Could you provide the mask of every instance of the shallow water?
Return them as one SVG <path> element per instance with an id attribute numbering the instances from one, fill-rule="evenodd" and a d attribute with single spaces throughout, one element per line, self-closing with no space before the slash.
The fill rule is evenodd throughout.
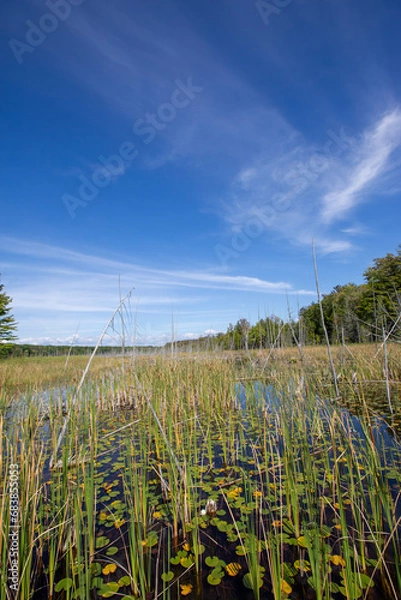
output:
<path id="1" fill-rule="evenodd" d="M 155 474 L 155 467 L 162 469 L 162 475 L 167 478 L 166 455 L 159 457 L 153 440 L 149 439 L 145 456 L 138 441 L 140 423 L 106 438 L 109 433 L 135 420 L 135 412 L 130 410 L 98 415 L 99 455 L 95 470 L 97 497 L 96 538 L 107 540 L 96 552 L 95 563 L 101 567 L 112 562 L 118 565 L 117 570 L 102 580 L 117 582 L 126 574 L 130 531 L 130 518 L 122 481 L 126 475 L 129 460 L 145 475 L 150 506 L 148 533 L 144 532 L 144 539 L 150 540 L 149 530 L 156 536 L 157 544 L 145 546 L 151 581 L 158 580 L 158 590 L 162 589 L 161 573 L 173 572 L 175 583 L 163 597 L 175 600 L 182 596 L 182 585 L 193 585 L 189 598 L 238 600 L 254 598 L 253 593 L 245 587 L 243 576 L 248 570 L 246 557 L 238 553 L 239 543 L 232 528 L 233 518 L 252 530 L 252 515 L 258 504 L 253 498 L 254 491 L 264 490 L 260 501 L 265 521 L 263 527 L 276 529 L 275 521 L 283 520 L 276 535 L 286 535 L 282 553 L 285 565 L 293 565 L 300 552 L 296 534 L 290 523 L 292 517 L 284 504 L 291 501 L 285 494 L 285 479 L 278 480 L 276 471 L 264 455 L 262 439 L 266 421 L 271 425 L 271 441 L 277 453 L 275 460 L 285 456 L 288 451 L 280 430 L 275 428 L 284 400 L 272 387 L 256 381 L 251 385 L 236 384 L 235 391 L 237 409 L 232 418 L 231 439 L 222 440 L 222 430 L 217 427 L 211 433 L 213 444 L 213 461 L 202 436 L 207 424 L 198 430 L 199 444 L 198 464 L 187 457 L 195 492 L 193 498 L 199 508 L 200 540 L 205 549 L 202 559 L 202 570 L 197 578 L 192 567 L 187 573 L 184 566 L 192 553 L 184 547 L 183 523 L 179 544 L 174 547 L 171 531 L 174 507 L 170 499 L 163 498 L 160 481 Z M 338 511 L 331 506 L 321 511 L 319 497 L 329 493 L 322 458 L 318 451 L 328 432 L 327 423 L 334 412 L 339 425 L 352 434 L 354 446 L 362 455 L 370 439 L 377 449 L 382 467 L 388 469 L 387 479 L 390 491 L 395 499 L 399 493 L 400 477 L 392 477 L 390 470 L 401 466 L 401 450 L 397 429 L 388 424 L 386 412 L 372 416 L 368 424 L 362 420 L 360 406 L 335 403 L 329 399 L 316 398 L 316 405 L 325 429 L 316 431 L 310 406 L 305 413 L 305 426 L 308 432 L 307 442 L 316 454 L 315 464 L 318 474 L 313 490 L 308 491 L 300 470 L 298 480 L 294 483 L 299 489 L 299 510 L 305 529 L 319 527 L 318 537 L 327 535 L 318 520 L 324 515 L 324 527 L 329 529 L 328 543 L 339 553 L 341 535 L 336 528 Z M 225 573 L 218 585 L 210 584 L 208 579 L 214 569 L 205 562 L 206 557 L 240 565 L 241 571 L 234 578 Z M 314 598 L 310 585 L 298 573 L 290 578 L 292 588 L 291 599 Z M 45 408 L 52 401 L 62 403 L 68 395 L 68 390 L 51 390 L 38 395 L 35 401 Z M 266 572 L 260 592 L 260 600 L 271 600 L 272 595 L 266 555 L 265 550 L 259 555 Z M 218 514 L 212 518 L 200 518 L 200 511 L 209 498 L 216 498 Z M 43 572 L 36 586 L 35 600 L 48 598 L 46 577 Z M 44 481 L 53 481 L 45 485 L 44 494 L 50 500 L 51 490 L 60 476 L 45 469 Z M 385 596 L 377 579 L 376 586 L 368 595 L 369 600 Z M 330 448 L 326 455 L 333 470 L 338 460 L 338 452 Z M 316 505 L 315 521 L 305 499 L 310 492 Z M 302 449 L 297 447 L 294 438 L 294 460 L 302 459 Z M 333 579 L 340 582 L 341 568 L 333 566 Z M 130 593 L 130 587 L 122 584 L 117 592 L 122 595 Z M 126 446 L 128 437 L 133 441 L 133 454 L 128 454 Z M 354 525 L 351 512 L 347 509 L 347 523 L 351 530 Z M 394 509 L 397 516 L 401 515 L 401 503 L 395 502 Z M 347 482 L 347 466 L 344 462 L 341 469 Z M 45 423 L 41 434 L 46 436 L 49 427 Z M 94 589 L 93 598 L 105 597 Z M 168 559 L 176 557 L 179 563 L 170 564 Z M 108 554 L 110 548 L 117 549 L 110 559 Z M 333 594 L 333 598 L 342 598 L 341 594 Z M 144 598 L 155 598 L 150 592 Z M 57 578 L 62 578 L 62 565 Z"/>

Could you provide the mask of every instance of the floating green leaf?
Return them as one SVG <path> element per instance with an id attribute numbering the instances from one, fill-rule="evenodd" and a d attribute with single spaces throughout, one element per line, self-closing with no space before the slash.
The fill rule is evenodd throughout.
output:
<path id="1" fill-rule="evenodd" d="M 181 557 L 180 559 L 180 563 L 184 568 L 188 568 L 192 566 L 194 563 L 194 562 L 191 556 L 187 556 L 185 557 Z"/>
<path id="2" fill-rule="evenodd" d="M 96 540 L 95 545 L 96 549 L 102 548 L 103 547 L 109 543 L 109 539 L 105 536 L 100 536 L 96 538 Z"/>
<path id="3" fill-rule="evenodd" d="M 73 580 L 70 578 L 65 578 L 61 580 L 56 584 L 55 589 L 56 592 L 67 591 L 71 588 L 73 584 Z"/>
<path id="4" fill-rule="evenodd" d="M 245 573 L 243 580 L 243 584 L 249 589 L 254 589 L 254 581 L 251 575 L 251 573 L 247 573 L 246 575 Z M 256 579 L 256 585 L 257 589 L 261 588 L 263 586 L 263 582 L 262 578 L 258 577 Z"/>
<path id="5" fill-rule="evenodd" d="M 98 590 L 98 592 L 102 597 L 107 598 L 114 596 L 119 590 L 120 585 L 116 582 L 108 582 L 102 587 Z"/>
<path id="6" fill-rule="evenodd" d="M 210 557 L 212 556 L 208 556 L 205 560 L 205 564 L 210 567 L 216 567 L 219 563 L 219 558 L 216 556 Z"/>
<path id="7" fill-rule="evenodd" d="M 220 584 L 221 583 L 222 577 L 215 577 L 211 574 L 210 573 L 207 577 L 207 582 L 211 585 L 216 586 Z"/>

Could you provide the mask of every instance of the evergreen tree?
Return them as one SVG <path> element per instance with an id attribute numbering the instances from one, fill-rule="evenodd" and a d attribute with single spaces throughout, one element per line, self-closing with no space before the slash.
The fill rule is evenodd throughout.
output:
<path id="1" fill-rule="evenodd" d="M 11 299 L 4 291 L 4 285 L 0 283 L 0 343 L 2 342 L 11 341 L 15 340 L 17 336 L 13 333 L 17 330 L 17 324 L 12 314 L 10 314 L 11 306 Z"/>

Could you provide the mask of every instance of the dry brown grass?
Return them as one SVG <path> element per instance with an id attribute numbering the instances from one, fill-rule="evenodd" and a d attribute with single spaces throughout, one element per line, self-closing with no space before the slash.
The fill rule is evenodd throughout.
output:
<path id="1" fill-rule="evenodd" d="M 24 392 L 28 389 L 40 389 L 53 386 L 73 385 L 79 382 L 88 360 L 89 356 L 71 356 L 66 369 L 66 357 L 34 357 L 7 359 L 0 362 L 0 389 L 10 393 Z M 88 379 L 97 377 L 107 369 L 121 365 L 121 360 L 114 357 L 99 356 L 95 358 L 92 364 Z"/>
<path id="2" fill-rule="evenodd" d="M 331 380 L 327 351 L 324 346 L 309 346 L 302 349 L 303 359 L 295 347 L 246 352 L 236 351 L 188 353 L 179 353 L 172 357 L 167 356 L 162 359 L 164 364 L 169 363 L 172 369 L 177 361 L 192 361 L 216 363 L 225 362 L 233 363 L 238 366 L 238 375 L 257 377 L 261 374 L 268 376 L 273 373 L 280 378 L 289 376 L 315 378 L 317 382 Z M 41 389 L 54 386 L 73 386 L 78 383 L 89 360 L 89 356 L 71 356 L 66 367 L 66 357 L 34 357 L 0 360 L 0 391 L 14 394 L 31 389 Z M 374 344 L 363 344 L 344 347 L 333 346 L 332 353 L 337 374 L 342 378 L 349 379 L 355 374 L 358 380 L 384 380 L 383 351 L 376 352 L 379 347 Z M 94 381 L 99 379 L 106 373 L 122 366 L 122 358 L 110 356 L 95 356 L 88 374 L 88 380 Z M 389 364 L 389 380 L 396 382 L 401 382 L 401 346 L 391 342 L 387 347 Z M 138 356 L 136 361 L 139 371 L 143 372 L 154 364 L 155 356 Z M 131 362 L 131 358 L 127 357 L 123 363 L 128 367 Z"/>

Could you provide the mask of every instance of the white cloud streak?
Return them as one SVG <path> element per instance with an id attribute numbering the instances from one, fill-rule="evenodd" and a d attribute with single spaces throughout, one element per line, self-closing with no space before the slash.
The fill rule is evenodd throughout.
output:
<path id="1" fill-rule="evenodd" d="M 107 291 L 109 295 L 115 287 L 117 278 L 121 273 L 124 284 L 131 282 L 135 283 L 138 291 L 145 286 L 150 287 L 158 286 L 173 287 L 187 287 L 207 289 L 225 289 L 258 292 L 284 293 L 292 290 L 291 284 L 284 282 L 273 282 L 241 275 L 232 276 L 199 271 L 169 270 L 150 268 L 124 261 L 115 261 L 103 257 L 71 251 L 63 248 L 40 243 L 23 241 L 11 238 L 0 238 L 0 249 L 6 252 L 21 255 L 46 262 L 46 266 L 40 263 L 32 268 L 50 276 L 54 282 L 58 280 L 58 294 L 62 310 L 66 310 L 67 306 L 79 305 L 78 299 L 81 295 L 80 291 L 84 290 L 89 302 L 92 300 L 90 290 L 102 288 L 103 292 Z M 148 297 L 145 302 L 152 303 L 158 302 L 166 304 L 174 302 L 174 296 L 159 299 Z M 39 296 L 32 296 L 31 306 L 39 305 L 42 294 L 40 285 L 37 285 Z M 50 289 L 46 289 L 54 306 L 59 304 Z M 85 265 L 85 270 L 75 269 L 71 266 Z M 101 301 L 102 310 L 106 309 Z M 55 263 L 64 265 L 55 267 Z M 29 302 L 28 297 L 22 302 Z M 70 287 L 72 280 L 74 285 Z"/>
<path id="2" fill-rule="evenodd" d="M 338 189 L 332 191 L 324 196 L 323 201 L 322 219 L 324 223 L 329 223 L 342 218 L 360 201 L 363 194 L 368 194 L 372 183 L 390 168 L 390 158 L 393 152 L 401 143 L 401 112 L 398 108 L 383 116 L 375 126 L 364 134 L 362 142 L 355 157 L 355 163 L 349 170 L 345 184 Z"/>
<path id="3" fill-rule="evenodd" d="M 336 133 L 329 130 L 322 141 L 321 147 L 309 144 L 301 135 L 293 131 L 286 145 L 281 146 L 282 154 L 272 155 L 269 150 L 248 159 L 233 178 L 226 197 L 222 202 L 223 213 L 233 232 L 239 232 L 248 221 L 259 220 L 259 225 L 265 233 L 269 232 L 296 245 L 309 246 L 314 238 L 316 247 L 324 254 L 350 251 L 354 246 L 349 238 L 364 230 L 363 221 L 357 230 L 351 222 L 348 227 L 336 228 L 336 222 L 349 216 L 350 211 L 363 201 L 367 201 L 376 194 L 384 195 L 399 188 L 387 185 L 389 180 L 393 181 L 401 160 L 398 152 L 401 144 L 401 108 L 395 108 L 382 116 L 361 134 L 351 138 L 346 135 L 343 127 Z"/>
<path id="4" fill-rule="evenodd" d="M 216 325 L 240 317 L 237 296 L 244 293 L 250 298 L 264 294 L 294 294 L 299 292 L 289 283 L 284 281 L 269 281 L 256 277 L 244 275 L 228 275 L 205 270 L 161 269 L 135 264 L 127 260 L 112 259 L 94 254 L 73 251 L 65 248 L 8 237 L 0 237 L 0 250 L 7 260 L 7 292 L 13 297 L 13 309 L 19 325 L 21 340 L 53 340 L 57 343 L 67 343 L 80 322 L 80 341 L 92 339 L 102 330 L 107 319 L 119 303 L 119 286 L 123 295 L 136 284 L 131 298 L 128 318 L 132 321 L 138 317 L 138 330 L 141 344 L 151 340 L 161 344 L 171 327 L 171 317 L 179 324 L 181 316 L 188 315 L 188 320 L 182 333 L 215 329 Z M 306 290 L 302 290 L 302 294 L 313 294 Z M 215 310 L 209 309 L 211 303 Z"/>

